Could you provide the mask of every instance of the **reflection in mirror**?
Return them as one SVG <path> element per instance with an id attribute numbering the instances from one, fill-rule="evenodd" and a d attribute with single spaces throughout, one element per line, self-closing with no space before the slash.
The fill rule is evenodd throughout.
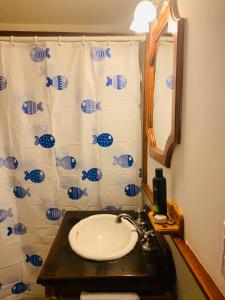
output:
<path id="1" fill-rule="evenodd" d="M 168 34 L 162 34 L 158 41 L 158 46 L 155 61 L 155 73 L 154 90 L 153 117 L 153 129 L 155 134 L 156 140 L 156 147 L 159 149 L 164 150 L 168 137 L 171 131 L 172 117 L 172 93 L 174 85 L 173 74 L 173 59 L 174 39 L 172 35 Z"/>

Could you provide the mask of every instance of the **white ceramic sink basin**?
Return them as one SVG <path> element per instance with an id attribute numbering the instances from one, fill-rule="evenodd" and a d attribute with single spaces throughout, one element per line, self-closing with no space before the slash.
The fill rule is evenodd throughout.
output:
<path id="1" fill-rule="evenodd" d="M 86 218 L 77 223 L 70 231 L 68 236 L 70 245 L 73 251 L 82 257 L 88 259 L 98 261 L 103 261 L 116 259 L 121 257 L 129 253 L 134 247 L 138 239 L 138 235 L 134 226 L 128 221 L 123 219 L 121 223 L 115 223 L 116 215 L 110 214 L 98 214 Z"/>

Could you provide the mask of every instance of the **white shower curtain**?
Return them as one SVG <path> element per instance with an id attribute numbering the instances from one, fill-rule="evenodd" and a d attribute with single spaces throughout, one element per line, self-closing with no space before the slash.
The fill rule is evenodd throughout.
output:
<path id="1" fill-rule="evenodd" d="M 141 205 L 140 184 L 141 150 L 140 85 L 138 54 L 138 44 L 134 42 L 111 42 L 59 43 L 53 42 L 37 43 L 16 43 L 0 42 L 0 49 L 0 298 L 9 299 L 43 299 L 43 288 L 36 284 L 36 280 L 66 210 L 94 210 L 135 209 Z"/>

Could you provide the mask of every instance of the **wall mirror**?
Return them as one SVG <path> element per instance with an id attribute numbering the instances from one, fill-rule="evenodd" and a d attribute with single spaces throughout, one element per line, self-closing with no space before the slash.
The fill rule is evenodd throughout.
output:
<path id="1" fill-rule="evenodd" d="M 182 85 L 183 61 L 183 19 L 179 17 L 174 4 L 174 1 L 170 1 L 161 14 L 154 29 L 147 39 L 146 50 L 147 55 L 146 60 L 146 70 L 147 74 L 145 77 L 145 106 L 146 118 L 145 129 L 148 141 L 150 156 L 166 167 L 170 167 L 171 159 L 174 148 L 176 144 L 180 143 L 181 133 L 181 107 Z"/>

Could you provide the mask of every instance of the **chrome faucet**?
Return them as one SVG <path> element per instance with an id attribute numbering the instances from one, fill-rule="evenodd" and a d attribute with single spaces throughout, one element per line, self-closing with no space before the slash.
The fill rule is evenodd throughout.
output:
<path id="1" fill-rule="evenodd" d="M 146 233 L 137 223 L 131 216 L 125 213 L 120 213 L 122 214 L 117 215 L 115 222 L 117 223 L 121 223 L 123 218 L 124 219 L 125 219 L 129 221 L 136 229 L 138 233 L 141 237 L 145 237 Z"/>

